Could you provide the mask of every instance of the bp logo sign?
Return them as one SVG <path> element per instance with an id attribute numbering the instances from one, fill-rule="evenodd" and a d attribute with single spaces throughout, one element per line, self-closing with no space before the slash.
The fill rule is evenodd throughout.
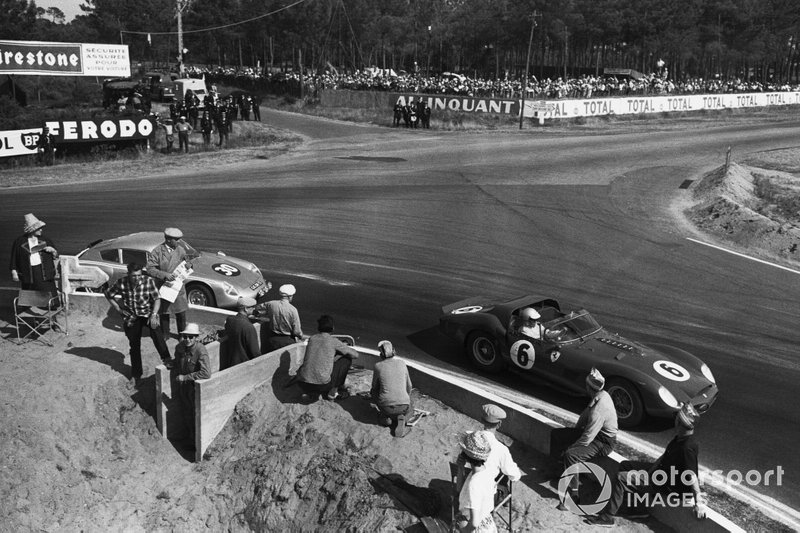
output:
<path id="1" fill-rule="evenodd" d="M 240 270 L 236 267 L 230 264 L 226 263 L 218 263 L 212 265 L 212 269 L 216 272 L 223 275 L 227 277 L 232 277 L 240 275 Z"/>
<path id="2" fill-rule="evenodd" d="M 558 486 L 558 494 L 560 502 L 573 513 L 582 516 L 594 515 L 599 513 L 607 504 L 612 492 L 612 483 L 609 477 L 601 467 L 593 463 L 579 462 L 567 468 L 561 475 Z M 568 489 L 570 484 L 574 477 L 583 474 L 588 474 L 593 475 L 601 486 L 601 489 L 596 501 L 593 503 L 581 504 L 574 501 L 572 495 Z"/>

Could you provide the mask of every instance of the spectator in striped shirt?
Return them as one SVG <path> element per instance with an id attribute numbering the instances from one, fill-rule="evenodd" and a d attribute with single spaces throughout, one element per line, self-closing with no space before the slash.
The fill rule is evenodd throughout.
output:
<path id="1" fill-rule="evenodd" d="M 130 343 L 131 379 L 138 383 L 142 376 L 141 337 L 143 328 L 148 327 L 152 341 L 163 362 L 168 368 L 172 368 L 172 363 L 167 346 L 160 328 L 159 314 L 160 304 L 160 298 L 154 280 L 143 273 L 143 265 L 133 262 L 127 265 L 128 275 L 120 279 L 111 287 L 105 291 L 105 295 L 111 305 L 123 318 L 124 332 Z"/>

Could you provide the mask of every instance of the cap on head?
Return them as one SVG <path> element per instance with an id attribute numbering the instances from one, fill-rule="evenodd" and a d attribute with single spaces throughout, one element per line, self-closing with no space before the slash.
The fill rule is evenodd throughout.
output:
<path id="1" fill-rule="evenodd" d="M 529 307 L 524 309 L 520 312 L 520 316 L 526 320 L 539 320 L 540 316 L 539 312 L 532 308 Z"/>
<path id="2" fill-rule="evenodd" d="M 164 233 L 165 237 L 168 237 L 178 239 L 182 239 L 183 235 L 182 231 L 178 228 L 168 227 L 169 228 L 165 228 Z"/>
<path id="3" fill-rule="evenodd" d="M 279 289 L 279 294 L 282 296 L 293 296 L 296 292 L 296 288 L 291 284 L 283 284 Z"/>
<path id="4" fill-rule="evenodd" d="M 395 351 L 391 342 L 387 340 L 383 340 L 378 343 L 378 347 L 381 353 L 382 357 L 387 358 L 393 357 L 395 355 Z"/>
<path id="5" fill-rule="evenodd" d="M 46 224 L 38 219 L 34 214 L 31 213 L 24 215 L 24 222 L 25 220 L 24 229 L 25 234 L 32 233 L 39 229 L 43 228 Z"/>
<path id="6" fill-rule="evenodd" d="M 694 429 L 695 426 L 699 417 L 699 414 L 693 406 L 689 403 L 683 403 L 677 415 L 677 419 L 681 425 L 688 429 Z"/>
<path id="7" fill-rule="evenodd" d="M 484 421 L 490 424 L 495 424 L 500 422 L 506 418 L 506 412 L 498 406 L 493 404 L 486 404 L 482 406 L 483 415 L 482 416 Z"/>
<path id="8" fill-rule="evenodd" d="M 480 461 L 485 461 L 488 457 L 491 451 L 491 444 L 487 434 L 485 431 L 478 431 L 465 434 L 460 443 L 460 446 L 465 454 L 466 455 L 471 458 Z"/>
<path id="9" fill-rule="evenodd" d="M 200 332 L 199 327 L 197 323 L 187 323 L 183 331 L 180 332 L 181 335 L 190 335 L 199 336 Z"/>
<path id="10" fill-rule="evenodd" d="M 240 308 L 255 307 L 257 303 L 255 299 L 251 297 L 245 296 L 240 296 L 237 301 L 237 306 Z"/>
<path id="11" fill-rule="evenodd" d="M 596 368 L 592 368 L 592 369 L 586 378 L 586 384 L 592 391 L 598 392 L 602 390 L 605 384 L 605 379 L 602 375 Z"/>
<path id="12" fill-rule="evenodd" d="M 180 116 L 180 120 L 186 120 L 186 116 Z"/>

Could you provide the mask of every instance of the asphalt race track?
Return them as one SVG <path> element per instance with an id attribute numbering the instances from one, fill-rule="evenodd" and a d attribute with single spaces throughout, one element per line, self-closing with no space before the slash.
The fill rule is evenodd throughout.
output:
<path id="1" fill-rule="evenodd" d="M 299 288 L 295 299 L 307 333 L 313 333 L 318 314 L 333 314 L 338 332 L 353 334 L 361 345 L 372 347 L 382 338 L 392 339 L 402 355 L 435 364 L 465 365 L 459 351 L 435 330 L 440 306 L 472 295 L 507 297 L 536 292 L 583 305 L 612 330 L 642 341 L 673 344 L 697 354 L 711 366 L 720 387 L 720 399 L 698 427 L 702 464 L 711 468 L 765 471 L 783 466 L 783 487 L 761 487 L 764 492 L 793 507 L 800 508 L 800 410 L 797 405 L 800 376 L 796 348 L 800 343 L 800 278 L 797 274 L 688 241 L 689 231 L 677 225 L 667 210 L 671 197 L 691 194 L 680 183 L 724 162 L 726 146 L 733 145 L 735 158 L 757 151 L 797 145 L 798 125 L 771 125 L 629 134 L 570 136 L 548 133 L 442 133 L 349 125 L 265 111 L 264 121 L 306 134 L 312 140 L 292 155 L 189 176 L 157 177 L 74 186 L 7 190 L 0 193 L 0 227 L 8 244 L 20 232 L 24 213 L 33 212 L 48 223 L 48 232 L 63 253 L 73 253 L 96 238 L 178 225 L 196 248 L 219 250 L 257 262 L 274 286 L 291 281 Z M 490 382 L 521 391 L 520 402 L 532 396 L 578 412 L 584 403 L 512 375 Z M 639 434 L 662 447 L 671 437 L 671 423 L 660 421 L 645 426 Z M 0 261 L 8 265 L 8 246 L 1 247 Z M 3 268 L 2 285 L 11 285 L 10 274 Z"/>

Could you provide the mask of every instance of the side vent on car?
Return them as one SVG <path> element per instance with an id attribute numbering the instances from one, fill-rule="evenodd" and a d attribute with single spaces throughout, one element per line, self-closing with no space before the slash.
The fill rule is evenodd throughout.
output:
<path id="1" fill-rule="evenodd" d="M 598 338 L 599 341 L 621 350 L 633 353 L 637 352 L 637 348 L 631 345 L 614 339 L 606 338 Z M 619 355 L 617 358 L 620 359 Z"/>

